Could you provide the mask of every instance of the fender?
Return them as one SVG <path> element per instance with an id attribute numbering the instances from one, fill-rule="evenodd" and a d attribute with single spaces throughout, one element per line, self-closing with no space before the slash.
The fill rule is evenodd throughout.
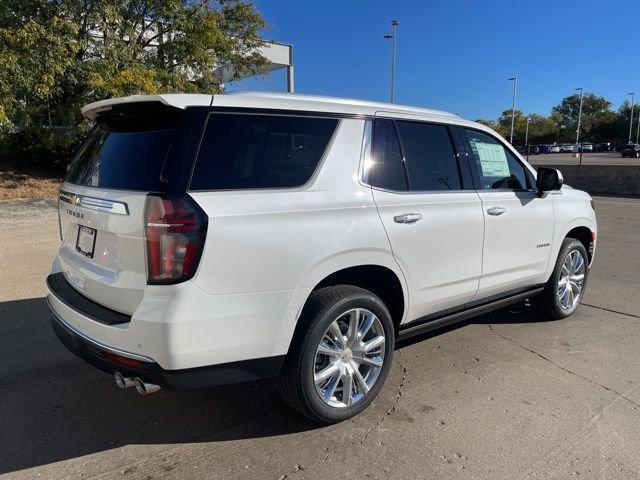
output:
<path id="1" fill-rule="evenodd" d="M 336 253 L 324 258 L 315 264 L 304 277 L 304 284 L 309 287 L 297 289 L 291 296 L 286 313 L 280 325 L 278 338 L 274 347 L 274 355 L 281 354 L 287 352 L 296 326 L 304 305 L 314 288 L 327 277 L 335 272 L 349 268 L 367 265 L 373 265 L 385 267 L 392 271 L 398 278 L 402 288 L 405 306 L 405 310 L 401 323 L 403 323 L 408 312 L 409 298 L 406 279 L 391 252 L 383 249 L 356 249 Z"/>

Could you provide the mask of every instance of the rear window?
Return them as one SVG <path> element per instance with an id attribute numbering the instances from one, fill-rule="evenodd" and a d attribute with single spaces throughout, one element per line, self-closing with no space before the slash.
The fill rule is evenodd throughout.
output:
<path id="1" fill-rule="evenodd" d="M 295 116 L 248 114 L 215 113 L 210 115 L 195 166 L 191 183 L 191 190 L 214 190 L 297 187 L 307 182 L 313 174 L 325 151 L 338 122 L 338 119 Z"/>
<path id="2" fill-rule="evenodd" d="M 175 127 L 179 119 L 179 114 L 153 105 L 131 104 L 111 111 L 104 115 L 90 132 L 69 168 L 66 181 L 74 184 L 92 187 L 149 191 L 160 191 L 164 188 L 161 176 L 163 166 L 174 137 Z"/>

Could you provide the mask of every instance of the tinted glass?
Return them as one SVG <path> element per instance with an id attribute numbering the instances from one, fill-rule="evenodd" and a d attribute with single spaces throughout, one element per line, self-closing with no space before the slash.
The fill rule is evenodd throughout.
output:
<path id="1" fill-rule="evenodd" d="M 191 190 L 207 190 L 296 187 L 304 184 L 311 178 L 329 142 L 338 122 L 338 119 L 266 115 L 234 114 L 211 114 L 208 120 L 205 133 L 196 163 L 191 183 Z"/>
<path id="2" fill-rule="evenodd" d="M 473 130 L 466 130 L 466 134 L 470 143 L 473 157 L 475 161 L 479 175 L 482 189 L 506 189 L 519 190 L 528 188 L 527 177 L 524 166 L 499 142 L 492 137 L 483 133 Z"/>
<path id="3" fill-rule="evenodd" d="M 105 126 L 96 126 L 87 137 L 69 170 L 66 181 L 79 185 L 95 187 L 150 191 L 162 190 L 160 176 L 165 159 L 172 142 L 174 129 L 147 131 L 109 131 Z"/>
<path id="4" fill-rule="evenodd" d="M 407 167 L 409 180 L 410 190 L 421 191 L 461 190 L 461 183 L 455 155 L 449 134 L 446 126 L 417 122 L 397 121 L 396 124 L 400 137 Z"/>
<path id="5" fill-rule="evenodd" d="M 373 138 L 372 163 L 369 168 L 370 182 L 372 186 L 399 191 L 407 190 L 407 185 L 405 169 L 401 149 L 394 125 L 391 120 L 383 119 L 376 119 L 374 123 Z"/>

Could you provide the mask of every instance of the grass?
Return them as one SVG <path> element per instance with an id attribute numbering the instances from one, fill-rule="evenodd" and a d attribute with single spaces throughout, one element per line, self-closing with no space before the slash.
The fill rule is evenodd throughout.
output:
<path id="1" fill-rule="evenodd" d="M 53 198 L 57 197 L 60 184 L 62 180 L 62 176 L 41 170 L 33 169 L 27 170 L 10 166 L 0 165 L 0 201 L 7 200 L 42 198 Z"/>

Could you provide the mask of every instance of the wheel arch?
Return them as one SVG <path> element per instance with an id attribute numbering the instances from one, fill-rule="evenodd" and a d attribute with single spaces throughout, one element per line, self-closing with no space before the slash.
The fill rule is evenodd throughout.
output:
<path id="1" fill-rule="evenodd" d="M 581 225 L 573 228 L 567 232 L 564 238 L 572 238 L 577 240 L 581 242 L 587 252 L 589 262 L 590 264 L 593 257 L 593 245 L 594 239 L 592 230 L 588 227 Z"/>
<path id="2" fill-rule="evenodd" d="M 313 287 L 312 292 L 318 289 L 330 286 L 341 285 L 351 285 L 363 288 L 373 293 L 383 301 L 389 310 L 396 330 L 401 323 L 407 309 L 406 291 L 400 278 L 394 271 L 385 266 L 374 264 L 364 264 L 347 267 L 334 272 L 326 276 Z"/>

